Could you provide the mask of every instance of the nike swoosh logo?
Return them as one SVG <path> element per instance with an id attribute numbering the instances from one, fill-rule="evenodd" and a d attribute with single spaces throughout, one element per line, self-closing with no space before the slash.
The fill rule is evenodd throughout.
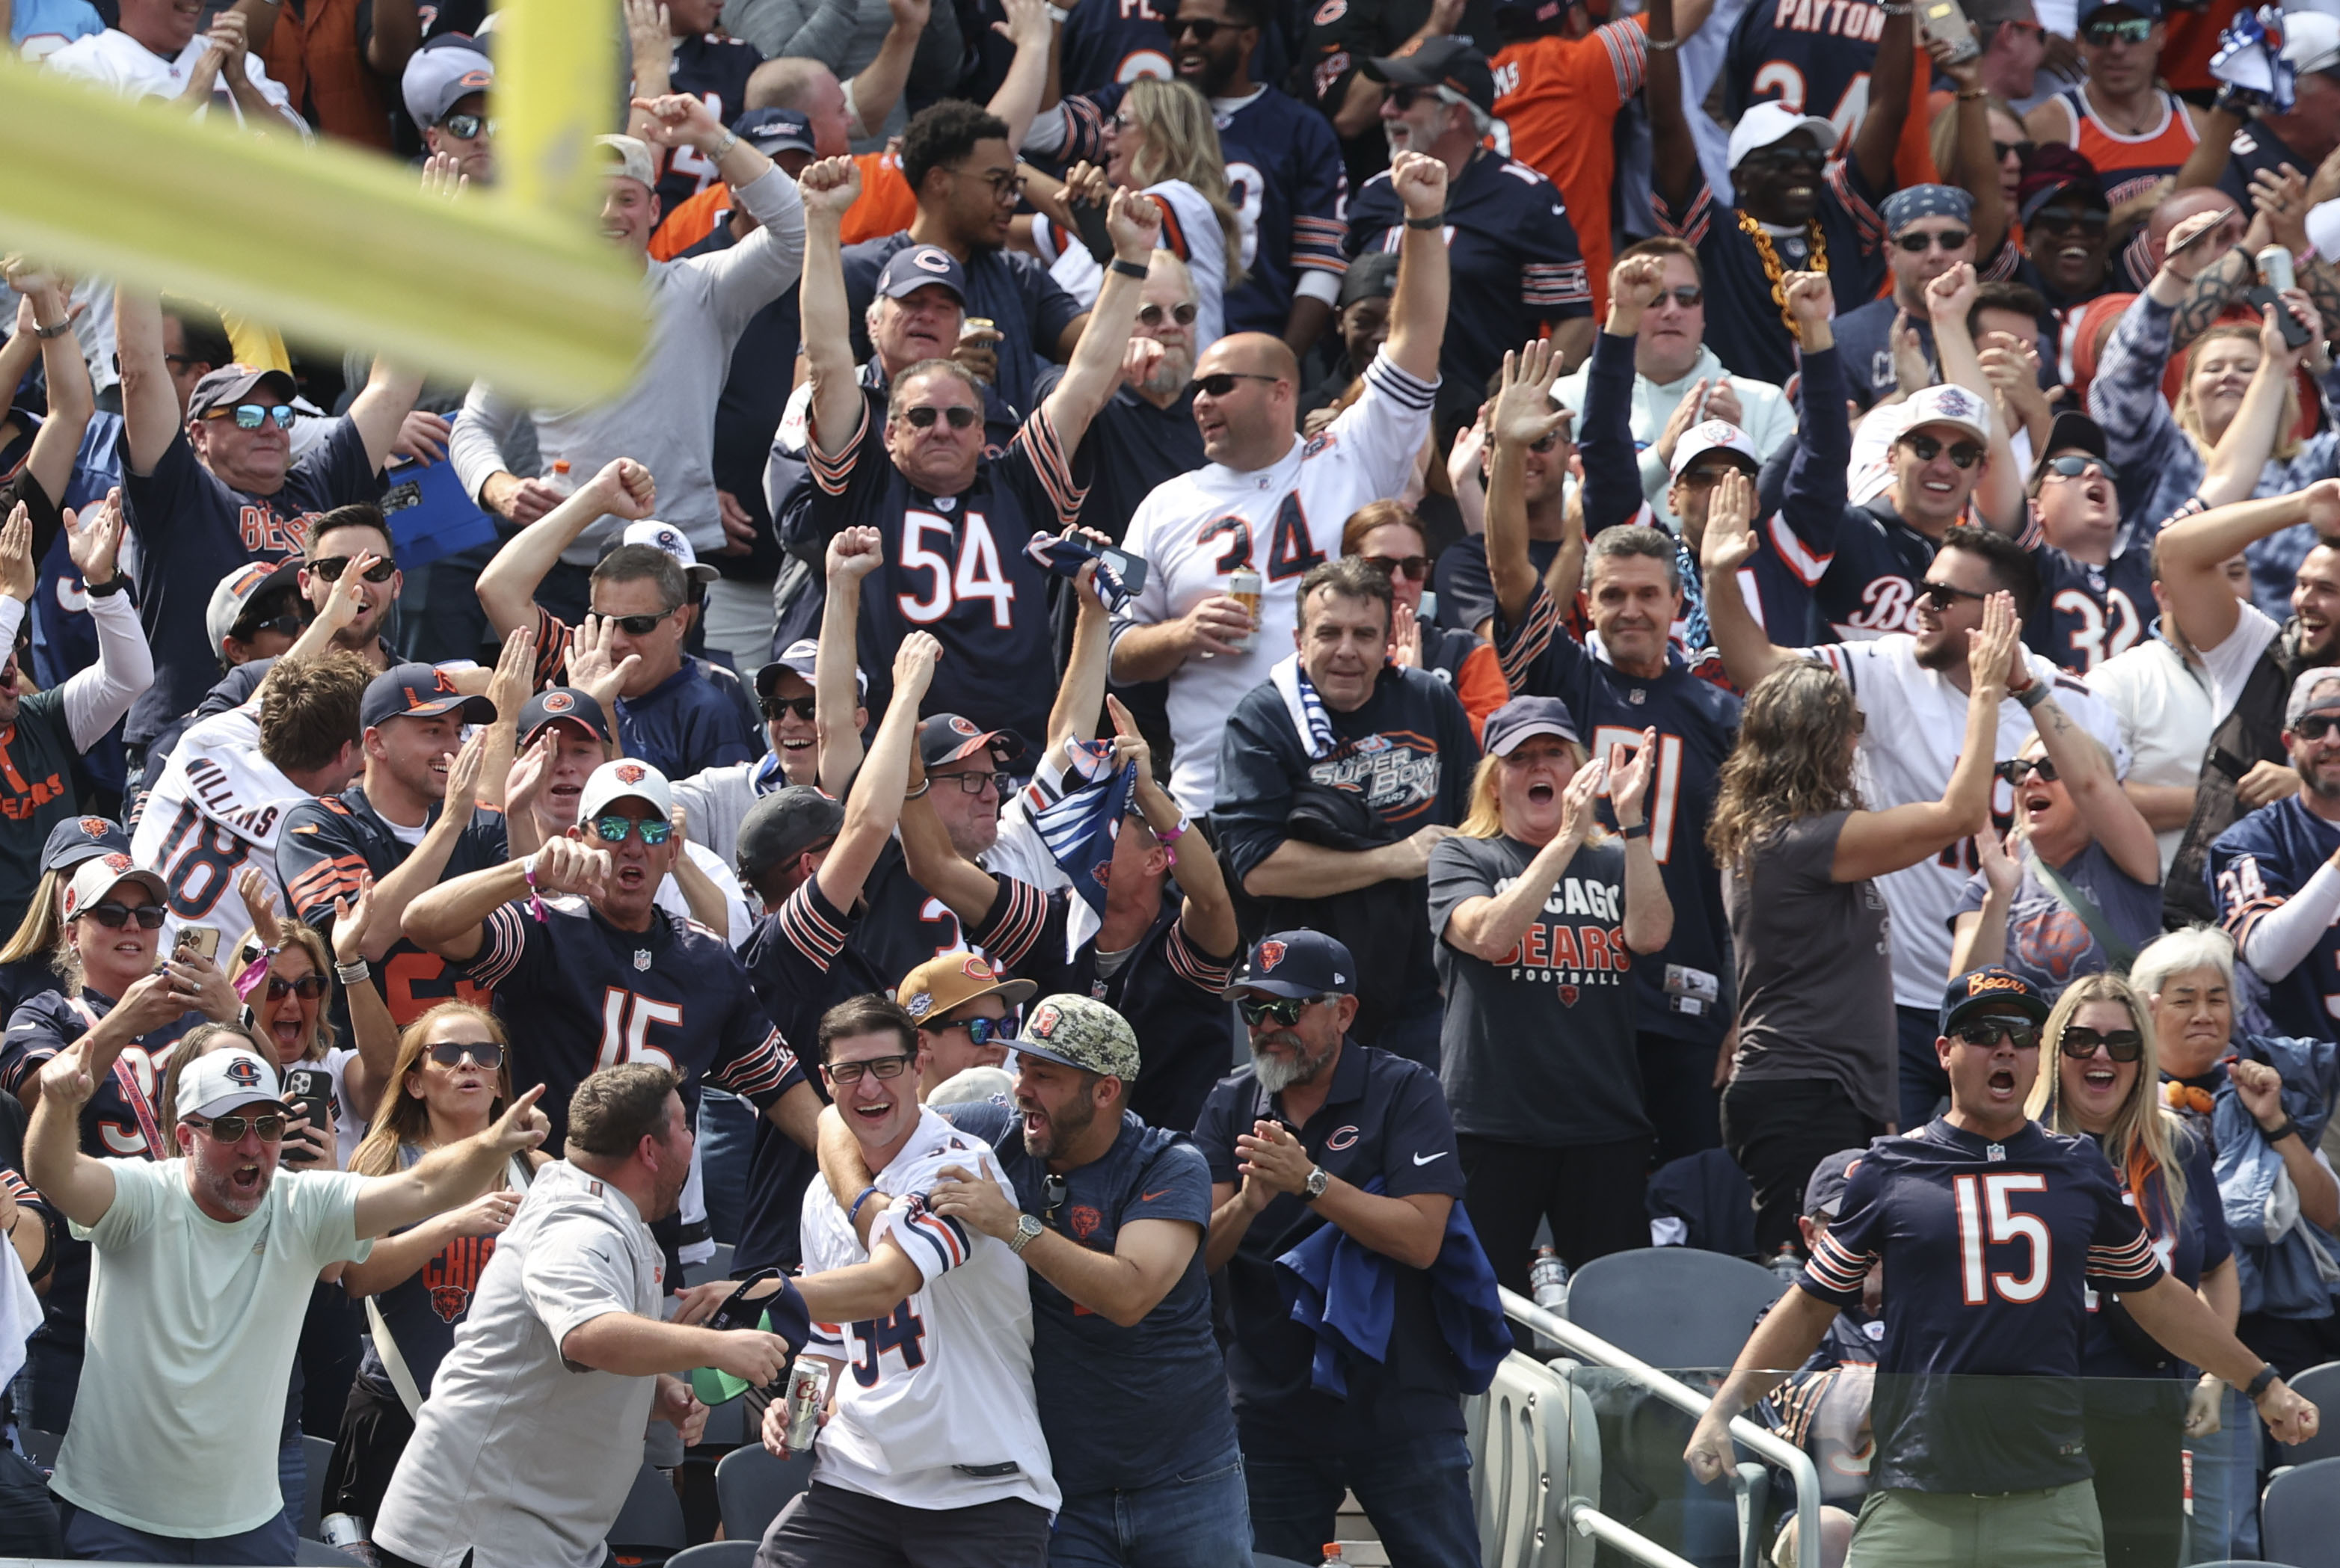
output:
<path id="1" fill-rule="evenodd" d="M 1151 1202 L 1168 1195 L 1173 1189 L 1165 1188 L 1141 1194 L 1141 1202 Z"/>
<path id="2" fill-rule="evenodd" d="M 1427 1156 L 1417 1155 L 1413 1157 L 1413 1163 L 1417 1166 L 1424 1166 L 1444 1156 L 1449 1151 L 1442 1151 Z"/>

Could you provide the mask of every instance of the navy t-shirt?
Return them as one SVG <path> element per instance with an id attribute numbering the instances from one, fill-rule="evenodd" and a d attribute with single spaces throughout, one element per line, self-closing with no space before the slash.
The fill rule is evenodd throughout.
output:
<path id="1" fill-rule="evenodd" d="M 2215 1175 L 2215 1157 L 2206 1118 L 2173 1133 L 2171 1142 L 2185 1178 L 2186 1199 L 2183 1210 L 2173 1218 L 2168 1210 L 2166 1192 L 2158 1171 L 2147 1182 L 2146 1221 L 2155 1252 L 2167 1273 L 2188 1289 L 2197 1289 L 2203 1275 L 2228 1260 L 2234 1252 Z M 2090 1317 L 2081 1364 L 2083 1375 L 2092 1378 L 2177 1377 L 2187 1374 L 2186 1365 L 2169 1355 L 2157 1366 L 2145 1365 L 2121 1348 L 2102 1319 L 2100 1294 L 2092 1286 L 2086 1293 Z M 2136 1196 L 2122 1175 L 2123 1189 L 2134 1204 Z"/>
<path id="2" fill-rule="evenodd" d="M 2008 913 L 2004 964 L 2053 999 L 2080 977 L 2117 968 L 2077 913 L 2065 905 L 2040 873 L 2033 855 L 2023 854 L 2023 874 Z M 2160 934 L 2162 897 L 2158 882 L 2139 882 L 2122 870 L 2099 842 L 2092 840 L 2069 863 L 2057 868 L 2058 873 L 2098 908 L 2113 932 L 2135 952 Z M 1982 908 L 1988 887 L 1979 871 L 1969 879 L 1952 918 Z"/>
<path id="3" fill-rule="evenodd" d="M 1079 303 L 1031 258 L 1018 253 L 996 251 L 978 253 L 967 259 L 965 268 L 967 283 L 967 315 L 991 320 L 1002 335 L 997 355 L 997 392 L 1020 414 L 1036 408 L 1035 380 L 1043 361 L 1049 360 L 1066 328 L 1085 312 Z M 907 231 L 844 247 L 842 258 L 856 362 L 869 359 L 875 352 L 867 333 L 866 318 L 883 266 L 896 253 L 915 243 Z"/>
<path id="4" fill-rule="evenodd" d="M 1026 1152 L 1012 1108 L 996 1101 L 949 1107 L 943 1112 L 959 1129 L 989 1142 L 1023 1208 L 1063 1236 L 1096 1252 L 1112 1254 L 1123 1225 L 1140 1220 L 1183 1222 L 1197 1227 L 1196 1246 L 1176 1285 L 1138 1324 L 1125 1328 L 1078 1305 L 1035 1269 L 1028 1275 L 1036 1321 L 1033 1363 L 1035 1392 L 1057 1482 L 1067 1497 L 1156 1485 L 1232 1454 L 1236 1440 L 1223 1356 L 1215 1335 L 1205 1251 L 1211 1212 L 1211 1175 L 1203 1156 L 1183 1134 L 1149 1126 L 1125 1110 L 1115 1143 L 1099 1160 L 1061 1172 L 1063 1198 L 1051 1208 L 1047 1164 Z"/>

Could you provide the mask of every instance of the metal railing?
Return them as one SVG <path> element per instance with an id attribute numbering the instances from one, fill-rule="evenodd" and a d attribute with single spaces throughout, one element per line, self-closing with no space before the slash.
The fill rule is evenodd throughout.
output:
<path id="1" fill-rule="evenodd" d="M 1580 1362 L 1613 1370 L 1696 1419 L 1705 1414 L 1710 1400 L 1672 1376 L 1506 1288 L 1499 1291 L 1507 1318 L 1536 1332 Z M 1796 1490 L 1797 1568 L 1820 1568 L 1819 1480 L 1816 1465 L 1806 1452 L 1741 1416 L 1733 1419 L 1730 1431 L 1740 1444 L 1789 1474 Z M 1594 1536 L 1657 1568 L 1672 1568 L 1683 1561 L 1579 1500 L 1570 1500 L 1567 1522 L 1581 1534 Z M 1741 1507 L 1742 1543 L 1756 1524 L 1750 1509 Z M 1744 1473 L 1755 1467 L 1743 1465 L 1734 1482 L 1744 1500 L 1749 1481 Z"/>

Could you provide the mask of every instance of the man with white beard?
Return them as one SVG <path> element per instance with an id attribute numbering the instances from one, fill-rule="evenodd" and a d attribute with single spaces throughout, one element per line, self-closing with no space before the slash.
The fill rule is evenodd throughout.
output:
<path id="1" fill-rule="evenodd" d="M 1151 258 L 1135 324 L 1125 353 L 1123 384 L 1095 418 L 1075 458 L 1076 477 L 1088 486 L 1083 518 L 1119 541 L 1139 503 L 1165 481 L 1204 466 L 1207 460 L 1192 410 L 1190 386 L 1196 360 L 1197 294 L 1185 263 L 1167 250 L 1157 248 Z M 1044 370 L 1037 384 L 1043 396 L 1062 372 Z"/>

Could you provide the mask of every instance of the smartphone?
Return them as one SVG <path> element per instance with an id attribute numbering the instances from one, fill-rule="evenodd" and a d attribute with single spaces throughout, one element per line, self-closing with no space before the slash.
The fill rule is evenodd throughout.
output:
<path id="1" fill-rule="evenodd" d="M 1107 223 L 1106 209 L 1103 204 L 1071 198 L 1067 203 L 1084 245 L 1101 266 L 1109 263 L 1115 256 L 1115 247 Z"/>
<path id="2" fill-rule="evenodd" d="M 1115 547 L 1102 547 L 1096 551 L 1119 577 L 1125 590 L 1132 595 L 1142 592 L 1147 580 L 1148 563 L 1145 558 L 1137 557 Z"/>
<path id="3" fill-rule="evenodd" d="M 190 950 L 205 959 L 215 961 L 220 934 L 218 928 L 203 925 L 188 925 L 181 928 L 175 938 L 174 957 L 184 957 Z"/>
<path id="4" fill-rule="evenodd" d="M 1940 41 L 1950 45 L 1948 63 L 1958 64 L 1978 57 L 1981 51 L 1974 27 L 1956 0 L 1919 0 L 1918 23 L 1922 35 L 1928 41 Z"/>
<path id="5" fill-rule="evenodd" d="M 287 1069 L 284 1075 L 284 1100 L 293 1116 L 306 1117 L 311 1126 L 322 1134 L 327 1130 L 332 1091 L 331 1074 L 322 1068 L 304 1066 Z M 287 1145 L 283 1162 L 293 1165 L 312 1164 L 315 1156 L 304 1146 Z"/>

